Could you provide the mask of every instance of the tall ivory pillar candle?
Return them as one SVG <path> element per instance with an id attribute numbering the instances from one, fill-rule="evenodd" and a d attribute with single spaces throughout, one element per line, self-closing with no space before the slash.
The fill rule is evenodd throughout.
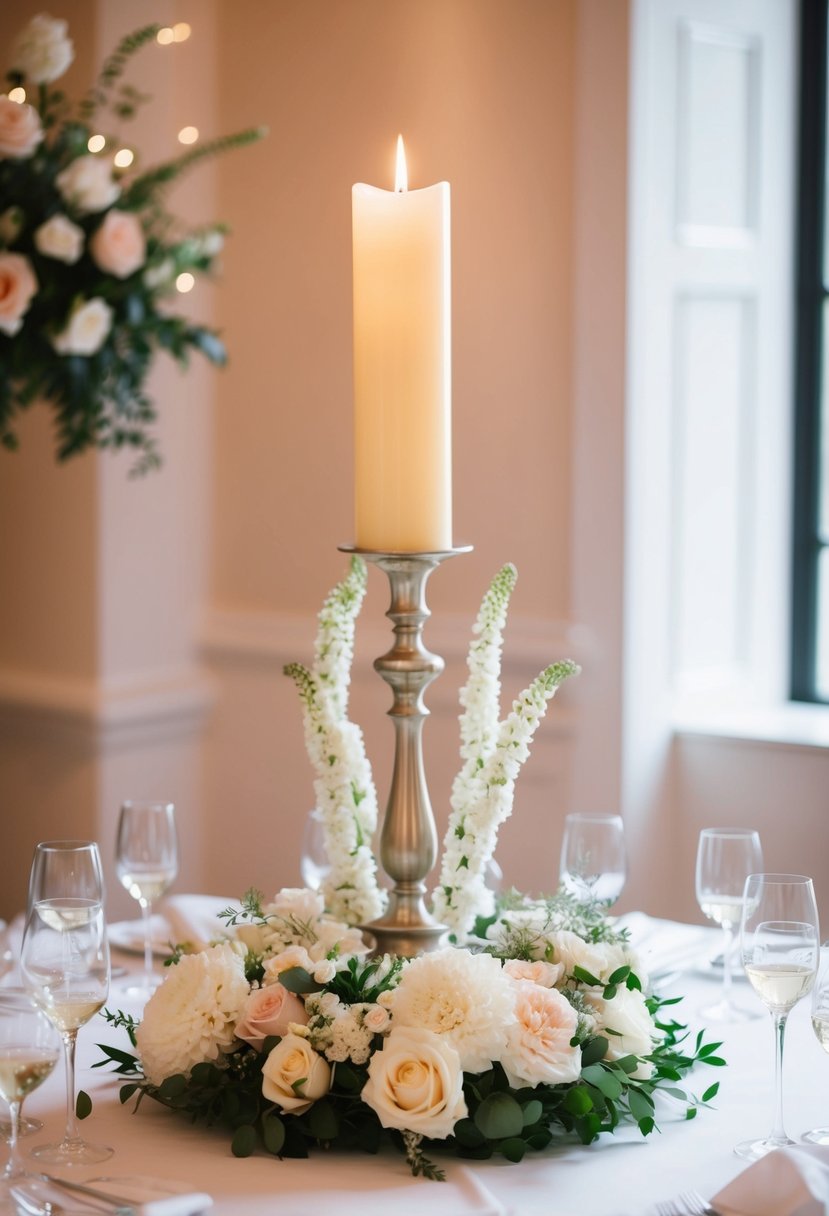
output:
<path id="1" fill-rule="evenodd" d="M 429 552 L 452 548 L 451 456 L 450 243 L 450 195 L 448 182 L 421 189 L 388 191 L 359 183 L 352 190 L 355 444 L 355 541 L 358 548 L 391 552 Z"/>

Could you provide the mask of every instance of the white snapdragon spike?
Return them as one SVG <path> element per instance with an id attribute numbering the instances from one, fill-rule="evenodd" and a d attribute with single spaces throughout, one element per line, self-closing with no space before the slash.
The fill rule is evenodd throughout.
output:
<path id="1" fill-rule="evenodd" d="M 453 803 L 441 864 L 440 884 L 433 893 L 434 913 L 441 922 L 447 924 L 459 941 L 469 932 L 477 915 L 488 911 L 484 881 L 485 869 L 494 851 L 498 828 L 511 814 L 516 777 L 529 754 L 529 745 L 551 699 L 565 679 L 578 672 L 579 668 L 569 660 L 547 666 L 514 702 L 511 712 L 500 725 L 492 752 L 484 759 L 476 778 L 466 786 L 469 798 Z"/>
<path id="2" fill-rule="evenodd" d="M 472 777 L 479 766 L 479 761 L 490 754 L 494 746 L 500 718 L 500 676 L 503 635 L 510 598 L 517 580 L 517 569 L 511 564 L 506 564 L 496 574 L 482 601 L 474 627 L 467 659 L 469 678 L 460 693 L 460 702 L 465 711 L 460 717 L 461 744 L 460 753 L 465 763 L 456 780 L 456 787 L 463 777 Z"/>
<path id="3" fill-rule="evenodd" d="M 333 588 L 327 597 L 318 618 L 319 626 L 315 647 L 313 673 L 317 680 L 320 692 L 330 700 L 335 716 L 346 717 L 350 674 L 353 657 L 355 625 L 365 595 L 367 584 L 367 566 L 363 559 L 355 554 L 352 558 L 349 574 Z"/>
<path id="4" fill-rule="evenodd" d="M 371 840 L 377 824 L 377 802 L 371 772 L 359 727 L 345 719 L 336 718 L 331 698 L 321 692 L 318 680 L 301 664 L 290 664 L 284 671 L 295 680 L 302 701 L 306 745 L 315 773 L 314 786 L 330 868 L 323 887 L 326 906 L 331 915 L 353 925 L 373 920 L 382 913 L 384 902 L 376 877 L 376 863 L 371 850 Z"/>

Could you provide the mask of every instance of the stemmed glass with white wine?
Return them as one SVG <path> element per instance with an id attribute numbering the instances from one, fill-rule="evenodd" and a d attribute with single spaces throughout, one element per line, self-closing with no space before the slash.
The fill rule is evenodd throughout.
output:
<path id="1" fill-rule="evenodd" d="M 108 994 L 110 972 L 108 942 L 103 908 L 104 892 L 100 853 L 95 842 L 58 841 L 41 843 L 36 847 L 30 882 L 28 914 L 23 939 L 20 963 L 23 985 L 61 1035 L 64 1047 L 67 1099 L 65 1135 L 61 1143 L 36 1146 L 31 1152 L 38 1160 L 52 1164 L 85 1164 L 103 1161 L 113 1154 L 109 1147 L 89 1144 L 79 1135 L 75 1110 L 75 1053 L 78 1030 L 103 1006 Z"/>
<path id="2" fill-rule="evenodd" d="M 775 1044 L 775 1099 L 772 1130 L 766 1137 L 741 1142 L 734 1148 L 737 1155 L 750 1160 L 757 1160 L 776 1148 L 793 1144 L 784 1128 L 782 1102 L 782 1072 L 784 1039 L 787 1017 L 794 1005 L 811 991 L 815 981 L 820 957 L 818 916 L 812 880 L 807 876 L 786 874 L 752 874 L 746 879 L 740 936 L 743 965 L 750 984 L 770 1012 L 773 1020 Z"/>
<path id="3" fill-rule="evenodd" d="M 597 900 L 609 907 L 619 898 L 625 884 L 627 867 L 623 822 L 618 814 L 579 812 L 566 815 L 559 871 L 560 881 L 566 890 L 581 902 Z"/>
<path id="4" fill-rule="evenodd" d="M 9 1159 L 0 1178 L 0 1213 L 16 1214 L 18 1210 L 9 1188 L 26 1175 L 18 1150 L 21 1121 L 21 1110 L 24 1099 L 51 1074 L 60 1055 L 60 1040 L 56 1029 L 23 988 L 5 988 L 0 991 L 0 1095 L 8 1105 L 10 1114 Z"/>
<path id="5" fill-rule="evenodd" d="M 709 1020 L 735 1022 L 761 1016 L 761 1010 L 746 1009 L 734 1003 L 732 996 L 732 957 L 735 932 L 739 930 L 746 877 L 762 870 L 763 860 L 759 834 L 754 829 L 732 828 L 705 828 L 700 833 L 696 864 L 696 898 L 704 915 L 721 926 L 723 933 L 723 980 L 720 996 L 717 1001 L 702 1008 L 700 1012 Z"/>
<path id="6" fill-rule="evenodd" d="M 144 933 L 144 975 L 142 984 L 127 988 L 128 994 L 147 999 L 161 982 L 153 971 L 152 905 L 168 888 L 178 874 L 178 846 L 173 803 L 127 801 L 121 807 L 117 832 L 116 851 L 116 870 L 119 880 L 141 908 Z"/>
<path id="7" fill-rule="evenodd" d="M 829 1054 L 829 957 L 827 957 L 820 975 L 813 989 L 811 1019 L 814 1032 L 821 1047 Z M 822 1145 L 829 1145 L 829 1126 L 823 1126 L 806 1132 L 802 1138 L 806 1142 Z M 824 955 L 828 955 L 825 948 Z"/>

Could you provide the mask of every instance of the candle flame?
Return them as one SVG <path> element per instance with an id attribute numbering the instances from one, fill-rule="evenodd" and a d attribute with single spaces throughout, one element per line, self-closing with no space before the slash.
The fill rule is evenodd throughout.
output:
<path id="1" fill-rule="evenodd" d="M 395 192 L 406 192 L 408 189 L 408 179 L 404 145 L 402 135 L 398 135 L 396 158 L 395 187 Z"/>

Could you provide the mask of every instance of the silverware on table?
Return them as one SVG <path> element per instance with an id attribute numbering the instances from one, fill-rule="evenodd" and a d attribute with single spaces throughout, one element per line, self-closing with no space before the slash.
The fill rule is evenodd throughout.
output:
<path id="1" fill-rule="evenodd" d="M 680 1194 L 677 1199 L 656 1204 L 656 1216 L 718 1216 L 717 1212 L 699 1192 L 690 1190 Z"/>

